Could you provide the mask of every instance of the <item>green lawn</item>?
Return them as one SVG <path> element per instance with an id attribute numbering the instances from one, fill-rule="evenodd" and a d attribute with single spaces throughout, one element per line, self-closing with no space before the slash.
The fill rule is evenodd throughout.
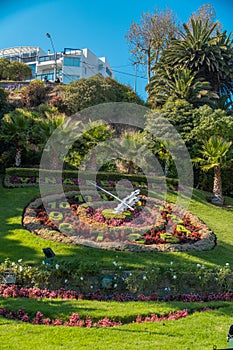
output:
<path id="1" fill-rule="evenodd" d="M 37 350 L 78 349 L 112 350 L 137 349 L 160 349 L 164 350 L 177 349 L 182 350 L 193 349 L 191 350 L 212 349 L 215 344 L 219 348 L 223 348 L 227 347 L 226 337 L 233 310 L 233 306 L 229 303 L 225 303 L 225 305 L 215 310 L 194 313 L 186 318 L 173 321 L 167 321 L 156 323 L 147 323 L 139 324 L 133 323 L 111 328 L 96 328 L 88 329 L 75 327 L 31 325 L 4 319 L 0 319 L 0 337 L 1 350 L 8 349 L 19 350 L 39 349 Z M 155 312 L 163 307 L 165 310 L 174 309 L 174 305 L 156 305 L 154 306 L 150 305 L 149 309 Z M 148 305 L 142 306 L 141 303 L 134 306 L 142 309 L 148 309 Z M 90 314 L 97 312 L 87 308 Z M 130 305 L 126 309 L 130 308 L 131 312 L 135 309 Z M 111 314 L 111 304 L 109 307 Z"/>
<path id="2" fill-rule="evenodd" d="M 233 306 L 229 303 L 219 303 L 215 310 L 192 314 L 185 319 L 160 323 L 132 324 L 126 324 L 120 327 L 104 329 L 85 329 L 66 327 L 37 326 L 13 321 L 0 318 L 0 349 L 92 349 L 189 349 L 212 349 L 215 343 L 219 349 L 227 347 L 226 337 L 229 327 L 232 322 Z M 58 259 L 71 259 L 78 258 L 93 263 L 97 261 L 104 267 L 111 267 L 117 253 L 119 263 L 128 268 L 141 268 L 155 263 L 168 264 L 172 261 L 182 264 L 185 269 L 194 264 L 199 263 L 209 265 L 225 265 L 227 261 L 233 267 L 233 207 L 233 199 L 228 199 L 229 208 L 216 208 L 205 201 L 205 193 L 195 189 L 189 209 L 207 224 L 217 235 L 217 247 L 212 251 L 193 253 L 133 253 L 106 251 L 82 247 L 69 246 L 44 240 L 23 229 L 21 224 L 23 209 L 30 201 L 39 196 L 39 190 L 35 188 L 7 189 L 0 187 L 0 262 L 8 257 L 12 260 L 17 260 L 21 258 L 26 262 L 36 264 L 43 260 L 42 248 L 49 246 L 54 250 Z M 129 320 L 140 314 L 145 315 L 152 312 L 159 313 L 188 307 L 192 309 L 195 305 L 180 303 L 109 303 L 90 301 L 31 300 L 23 299 L 0 299 L 0 307 L 5 306 L 15 310 L 24 307 L 28 313 L 32 314 L 39 310 L 47 317 L 55 318 L 60 315 L 64 318 L 68 316 L 73 312 L 77 312 L 84 316 L 89 315 L 97 319 L 106 316 L 113 319 Z M 175 199 L 170 194 L 170 200 Z"/>

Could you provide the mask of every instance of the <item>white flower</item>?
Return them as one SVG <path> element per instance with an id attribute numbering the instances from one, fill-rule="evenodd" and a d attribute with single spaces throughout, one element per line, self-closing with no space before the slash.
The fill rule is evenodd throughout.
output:
<path id="1" fill-rule="evenodd" d="M 198 263 L 197 262 L 197 267 L 201 267 L 202 266 Z"/>
<path id="2" fill-rule="evenodd" d="M 42 264 L 45 265 L 45 261 L 43 259 Z"/>
<path id="3" fill-rule="evenodd" d="M 116 266 L 117 266 L 117 262 L 115 261 L 113 261 L 113 265 Z"/>
<path id="4" fill-rule="evenodd" d="M 22 272 L 23 270 L 23 268 L 20 264 L 19 269 L 19 271 Z"/>
<path id="5" fill-rule="evenodd" d="M 119 266 L 119 269 L 122 269 L 122 266 Z"/>
<path id="6" fill-rule="evenodd" d="M 22 261 L 22 259 L 20 259 L 19 258 L 18 263 L 21 263 Z"/>
<path id="7" fill-rule="evenodd" d="M 92 284 L 90 287 L 92 290 L 94 288 Z"/>
<path id="8" fill-rule="evenodd" d="M 227 266 L 229 266 L 229 263 L 224 264 Z"/>
<path id="9" fill-rule="evenodd" d="M 199 280 L 200 279 L 203 277 L 199 276 Z"/>
<path id="10" fill-rule="evenodd" d="M 147 280 L 147 278 L 144 274 L 143 279 L 143 280 Z"/>
<path id="11" fill-rule="evenodd" d="M 170 261 L 170 264 L 173 265 L 173 261 Z"/>
<path id="12" fill-rule="evenodd" d="M 130 271 L 129 276 L 132 276 L 132 273 Z"/>
<path id="13" fill-rule="evenodd" d="M 64 282 L 67 283 L 68 281 L 69 280 L 65 279 Z"/>
<path id="14" fill-rule="evenodd" d="M 175 275 L 173 275 L 173 279 L 176 279 L 178 277 Z"/>
<path id="15" fill-rule="evenodd" d="M 116 282 L 114 285 L 114 288 L 118 287 L 117 286 Z"/>
<path id="16" fill-rule="evenodd" d="M 84 279 L 82 275 L 80 278 L 80 280 L 83 280 Z"/>
<path id="17" fill-rule="evenodd" d="M 57 271 L 59 268 L 59 264 L 56 264 L 55 267 Z"/>

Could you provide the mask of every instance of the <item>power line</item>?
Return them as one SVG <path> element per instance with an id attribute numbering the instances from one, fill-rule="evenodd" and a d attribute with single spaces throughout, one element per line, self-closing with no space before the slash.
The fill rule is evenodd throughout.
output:
<path id="1" fill-rule="evenodd" d="M 148 79 L 144 76 L 139 76 L 132 73 L 129 73 L 116 70 L 112 69 L 114 73 L 115 72 L 122 74 L 126 74 L 125 75 L 136 77 L 135 76 L 138 78 L 140 78 L 146 80 Z"/>

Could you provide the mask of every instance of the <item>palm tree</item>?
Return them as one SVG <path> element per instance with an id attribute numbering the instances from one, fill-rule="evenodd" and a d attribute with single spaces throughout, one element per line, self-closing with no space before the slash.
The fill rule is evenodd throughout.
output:
<path id="1" fill-rule="evenodd" d="M 47 119 L 40 121 L 39 125 L 40 129 L 41 141 L 41 147 L 48 155 L 48 165 L 53 169 L 57 169 L 59 165 L 59 159 L 64 161 L 64 158 L 68 150 L 78 137 L 80 132 L 79 127 L 80 121 L 76 121 L 69 117 L 65 118 L 65 115 L 59 114 L 54 116 L 47 115 Z"/>
<path id="2" fill-rule="evenodd" d="M 177 99 L 183 99 L 195 106 L 202 104 L 212 104 L 212 100 L 219 97 L 217 95 L 210 92 L 211 87 L 209 83 L 201 78 L 196 77 L 197 73 L 193 72 L 189 69 L 173 69 L 169 68 L 169 66 L 158 63 L 156 71 L 151 81 L 151 85 L 148 88 L 152 90 L 149 102 L 150 102 L 156 105 L 163 105 L 167 101 L 169 97 L 174 97 Z"/>
<path id="3" fill-rule="evenodd" d="M 193 161 L 201 164 L 201 169 L 204 171 L 209 171 L 210 169 L 214 169 L 214 177 L 213 192 L 212 203 L 220 205 L 224 204 L 223 203 L 222 187 L 221 172 L 221 167 L 226 160 L 226 155 L 230 148 L 233 142 L 228 142 L 219 136 L 214 136 L 210 137 L 207 141 L 205 141 L 200 152 L 202 156 L 193 160 Z"/>
<path id="4" fill-rule="evenodd" d="M 169 47 L 162 52 L 160 63 L 167 64 L 170 68 L 185 69 L 190 69 L 192 73 L 197 72 L 197 78 L 202 78 L 210 83 L 212 90 L 217 93 L 228 93 L 232 91 L 233 73 L 232 57 L 233 55 L 233 46 L 231 38 L 231 34 L 227 35 L 226 31 L 222 33 L 218 32 L 216 35 L 213 34 L 216 28 L 217 22 L 210 27 L 208 21 L 203 22 L 202 20 L 196 19 L 191 19 L 191 28 L 186 24 L 183 25 L 185 31 L 180 33 L 180 39 L 171 39 Z"/>
<path id="5" fill-rule="evenodd" d="M 149 149 L 149 143 L 145 133 L 138 131 L 130 130 L 132 131 L 126 131 L 121 134 L 119 138 L 116 138 L 104 143 L 98 156 L 103 158 L 101 159 L 107 159 L 107 155 L 110 153 L 112 159 L 114 159 L 116 166 L 121 173 L 135 174 L 142 171 L 145 166 L 148 171 L 153 171 L 152 165 L 150 161 L 152 153 Z"/>
<path id="6" fill-rule="evenodd" d="M 0 138 L 5 141 L 10 143 L 15 149 L 15 166 L 20 167 L 22 160 L 22 153 L 29 148 L 30 144 L 30 136 L 32 136 L 33 130 L 32 120 L 21 112 L 17 110 L 13 112 L 4 116 L 1 121 L 1 126 L 2 130 Z"/>

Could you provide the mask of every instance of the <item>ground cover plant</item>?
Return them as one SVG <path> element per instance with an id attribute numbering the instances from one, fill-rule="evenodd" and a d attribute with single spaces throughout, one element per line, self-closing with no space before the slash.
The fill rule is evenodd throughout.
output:
<path id="1" fill-rule="evenodd" d="M 212 348 L 215 343 L 219 348 L 227 346 L 226 337 L 231 319 L 231 304 L 221 302 L 221 306 L 216 309 L 190 315 L 186 318 L 174 321 L 166 321 L 161 323 L 131 324 L 113 328 L 93 330 L 92 329 L 60 327 L 50 327 L 19 323 L 19 321 L 0 319 L 2 332 L 4 340 L 0 342 L 2 349 L 12 348 L 37 349 L 57 349 L 67 347 L 71 349 L 92 347 L 96 349 L 116 349 L 120 342 L 124 344 L 122 349 L 131 349 L 135 347 L 166 349 L 173 347 L 181 349 L 189 349 Z M 147 253 L 139 254 L 124 252 L 103 251 L 80 246 L 76 247 L 50 241 L 49 246 L 56 252 L 56 261 L 59 265 L 61 259 L 71 262 L 78 258 L 93 265 L 97 260 L 101 267 L 107 269 L 112 269 L 116 256 L 118 265 L 131 269 L 142 270 L 153 266 L 158 263 L 164 265 L 169 269 L 179 265 L 188 273 L 192 267 L 199 265 L 206 268 L 215 267 L 224 268 L 228 263 L 230 271 L 233 264 L 233 258 L 231 240 L 231 229 L 233 222 L 232 200 L 228 198 L 226 203 L 229 207 L 221 208 L 215 207 L 205 201 L 207 193 L 195 190 L 189 209 L 193 213 L 203 220 L 217 235 L 217 245 L 213 251 L 181 253 Z M 1 187 L 0 203 L 4 211 L 0 212 L 1 226 L 0 224 L 1 261 L 8 257 L 13 261 L 23 260 L 35 266 L 42 263 L 43 259 L 42 248 L 48 246 L 48 242 L 22 228 L 22 214 L 25 206 L 31 201 L 39 196 L 37 188 L 7 189 Z M 119 312 L 118 305 L 122 305 L 122 319 L 129 312 L 133 312 L 134 316 L 139 314 L 147 316 L 153 312 L 157 314 L 168 313 L 174 309 L 171 303 L 159 304 L 158 309 L 147 302 L 142 303 L 142 308 L 147 307 L 146 311 L 140 310 L 140 304 L 135 302 L 127 309 L 125 304 L 107 302 L 105 307 L 95 301 L 88 301 L 88 307 L 84 300 L 74 302 L 79 303 L 83 313 L 75 307 L 67 308 L 73 301 L 47 300 L 45 309 L 39 304 L 40 300 L 35 300 L 35 305 L 29 308 L 28 299 L 5 299 L 1 300 L 1 307 L 7 307 L 11 310 L 17 311 L 23 307 L 34 318 L 37 311 L 41 311 L 45 317 L 57 318 L 58 314 L 52 312 L 46 313 L 53 304 L 57 307 L 64 306 L 63 313 L 67 317 L 73 313 L 77 313 L 84 317 L 88 314 L 94 317 L 90 310 L 102 310 L 100 317 L 112 319 L 113 314 L 109 313 L 111 304 L 117 315 Z M 175 310 L 188 308 L 186 304 L 181 303 Z M 170 200 L 174 199 L 173 194 L 169 194 Z M 46 338 L 46 345 L 42 345 L 44 340 Z M 212 307 L 208 303 L 205 307 Z"/>

